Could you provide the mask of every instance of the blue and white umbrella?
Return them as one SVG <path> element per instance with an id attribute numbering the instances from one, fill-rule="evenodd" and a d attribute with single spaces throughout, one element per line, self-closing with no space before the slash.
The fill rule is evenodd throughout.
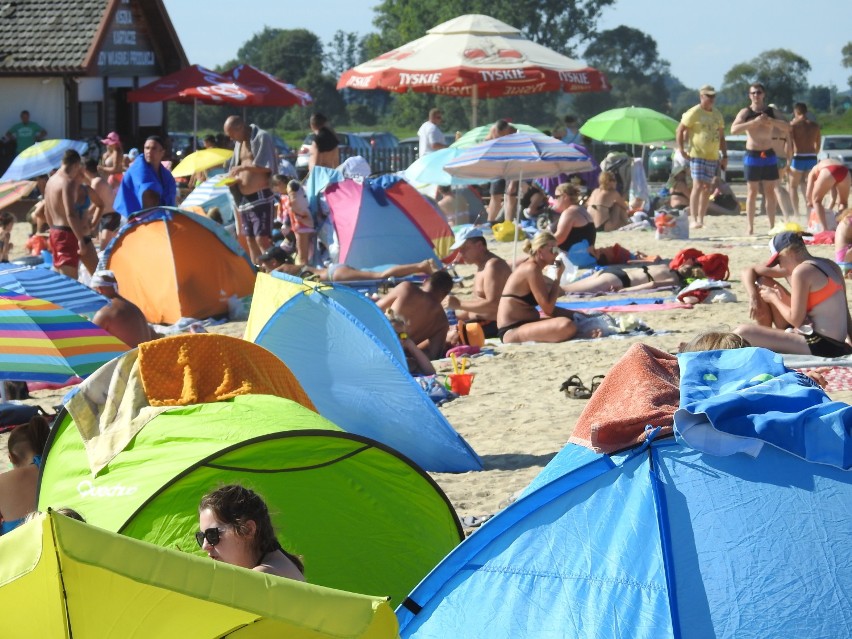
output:
<path id="1" fill-rule="evenodd" d="M 109 302 L 106 298 L 78 281 L 47 268 L 1 264 L 0 269 L 0 289 L 30 296 L 48 301 L 80 315 L 89 317 Z"/>
<path id="2" fill-rule="evenodd" d="M 19 180 L 25 180 L 42 175 L 46 175 L 61 165 L 62 157 L 66 151 L 72 149 L 83 155 L 88 149 L 87 142 L 64 139 L 49 139 L 37 143 L 24 150 L 16 157 L 0 180 L 0 182 Z"/>
<path id="3" fill-rule="evenodd" d="M 450 186 L 476 184 L 481 183 L 481 179 L 457 177 L 446 172 L 444 166 L 466 152 L 465 148 L 448 147 L 427 154 L 419 158 L 406 169 L 403 174 L 406 180 L 415 185 L 428 184 L 443 186 Z"/>
<path id="4" fill-rule="evenodd" d="M 570 174 L 588 171 L 592 166 L 591 159 L 577 149 L 557 139 L 542 135 L 520 132 L 483 142 L 467 149 L 454 160 L 448 163 L 443 170 L 452 175 L 465 178 L 492 179 L 524 179 L 553 176 L 562 173 Z"/>

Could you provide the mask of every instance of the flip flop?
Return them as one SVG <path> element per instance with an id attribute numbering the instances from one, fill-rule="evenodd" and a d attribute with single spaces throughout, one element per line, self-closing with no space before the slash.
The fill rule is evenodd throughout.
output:
<path id="1" fill-rule="evenodd" d="M 590 389 L 592 394 L 594 393 L 601 384 L 605 377 L 605 375 L 597 375 L 592 378 L 590 385 Z"/>
<path id="2" fill-rule="evenodd" d="M 564 392 L 568 398 L 577 399 L 587 399 L 591 397 L 592 391 L 588 388 L 587 388 L 578 375 L 575 374 L 568 378 L 560 387 L 560 391 Z"/>

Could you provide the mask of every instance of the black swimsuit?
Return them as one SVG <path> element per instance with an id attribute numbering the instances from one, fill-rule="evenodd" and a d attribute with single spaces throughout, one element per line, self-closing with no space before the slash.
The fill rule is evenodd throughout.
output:
<path id="1" fill-rule="evenodd" d="M 595 244 L 597 230 L 591 221 L 584 225 L 579 227 L 573 227 L 564 241 L 558 246 L 562 251 L 569 251 L 570 247 L 584 240 L 587 241 L 590 247 Z"/>
<path id="2" fill-rule="evenodd" d="M 507 294 L 500 295 L 503 297 L 516 299 L 524 303 L 534 309 L 537 307 L 537 302 L 533 293 L 531 292 L 525 295 Z M 532 319 L 518 321 L 504 327 L 498 328 L 497 335 L 502 341 L 504 336 L 508 331 L 526 324 L 535 322 L 540 320 L 540 318 Z"/>

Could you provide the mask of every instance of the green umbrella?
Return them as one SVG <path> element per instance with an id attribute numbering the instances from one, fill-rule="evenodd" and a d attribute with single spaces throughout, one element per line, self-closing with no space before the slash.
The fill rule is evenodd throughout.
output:
<path id="1" fill-rule="evenodd" d="M 488 124 L 471 129 L 452 144 L 451 147 L 458 148 L 468 148 L 485 141 L 486 138 L 493 124 Z M 544 135 L 543 132 L 529 125 L 517 123 L 510 123 L 518 132 L 532 133 Z"/>
<path id="2" fill-rule="evenodd" d="M 580 133 L 596 140 L 641 145 L 657 142 L 667 141 L 675 139 L 678 122 L 669 116 L 647 108 L 627 107 L 605 111 L 591 118 L 580 128 Z"/>

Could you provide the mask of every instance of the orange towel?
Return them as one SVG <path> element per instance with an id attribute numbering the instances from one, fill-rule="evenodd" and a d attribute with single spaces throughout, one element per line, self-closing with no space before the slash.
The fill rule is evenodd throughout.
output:
<path id="1" fill-rule="evenodd" d="M 145 393 L 151 406 L 178 406 L 214 402 L 248 394 L 268 394 L 290 399 L 312 410 L 314 406 L 296 378 L 285 364 L 273 354 L 256 344 L 228 336 L 209 333 L 205 334 L 182 334 L 143 343 L 139 347 L 140 376 Z"/>
<path id="2" fill-rule="evenodd" d="M 601 453 L 614 453 L 645 441 L 645 425 L 659 426 L 663 429 L 657 437 L 673 434 L 673 416 L 679 405 L 679 370 L 676 357 L 644 344 L 634 344 L 610 370 L 587 404 L 576 425 L 569 442 L 582 445 Z"/>

